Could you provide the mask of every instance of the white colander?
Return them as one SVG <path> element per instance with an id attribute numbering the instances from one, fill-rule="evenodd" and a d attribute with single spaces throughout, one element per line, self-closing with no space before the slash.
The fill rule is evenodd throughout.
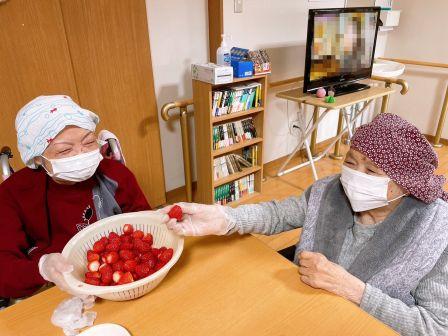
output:
<path id="1" fill-rule="evenodd" d="M 68 274 L 64 274 L 65 280 L 72 290 L 80 294 L 94 295 L 104 299 L 115 301 L 122 301 L 134 299 L 144 295 L 156 287 L 163 279 L 178 260 L 182 252 L 184 243 L 183 237 L 178 236 L 171 231 L 161 222 L 162 214 L 152 211 L 141 211 L 143 212 L 127 213 L 109 217 L 98 221 L 79 232 L 67 243 L 61 254 L 74 266 L 74 271 Z M 172 248 L 174 252 L 171 260 L 158 271 L 147 277 L 128 284 L 113 286 L 96 286 L 87 284 L 83 281 L 87 268 L 86 252 L 92 248 L 93 244 L 102 237 L 106 237 L 113 231 L 122 235 L 122 227 L 127 223 L 132 224 L 134 228 L 153 235 L 153 246 L 158 248 L 164 246 L 168 248 Z"/>

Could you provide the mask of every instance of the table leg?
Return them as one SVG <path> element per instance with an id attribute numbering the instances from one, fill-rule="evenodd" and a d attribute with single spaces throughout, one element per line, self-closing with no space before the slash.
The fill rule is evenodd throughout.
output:
<path id="1" fill-rule="evenodd" d="M 337 135 L 339 138 L 335 145 L 334 149 L 334 153 L 329 156 L 333 159 L 340 160 L 344 157 L 340 154 L 340 148 L 341 142 L 340 135 L 342 131 L 343 127 L 344 112 L 343 109 L 340 109 L 339 112 L 338 124 L 337 129 Z"/>
<path id="2" fill-rule="evenodd" d="M 359 116 L 361 116 L 364 111 L 369 107 L 373 100 L 372 98 L 371 100 L 367 101 L 362 109 L 355 114 L 353 118 L 347 126 L 341 130 L 340 134 L 338 134 L 328 146 L 320 153 L 319 157 L 324 157 L 337 142 L 339 142 L 342 136 L 347 130 L 347 128 L 351 126 L 355 123 Z"/>
<path id="3" fill-rule="evenodd" d="M 313 157 L 315 157 L 317 154 L 316 146 L 317 138 L 317 134 L 318 128 L 316 127 L 312 133 L 311 138 L 311 142 L 310 149 Z M 319 116 L 319 107 L 317 106 L 314 107 L 313 118 L 313 124 L 315 124 Z"/>
<path id="4" fill-rule="evenodd" d="M 301 165 L 298 165 L 289 169 L 285 170 L 284 170 L 287 165 L 298 151 L 300 151 L 300 150 L 305 142 L 305 141 L 317 127 L 317 126 L 327 114 L 331 109 L 326 109 L 319 117 L 309 130 L 306 131 L 301 140 L 293 151 L 284 162 L 277 172 L 277 176 L 281 176 L 288 172 L 298 169 Z"/>

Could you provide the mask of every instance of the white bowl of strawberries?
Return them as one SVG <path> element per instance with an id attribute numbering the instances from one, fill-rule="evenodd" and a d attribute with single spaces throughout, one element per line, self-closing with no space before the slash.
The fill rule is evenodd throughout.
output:
<path id="1" fill-rule="evenodd" d="M 66 282 L 75 293 L 93 295 L 109 300 L 120 301 L 130 300 L 145 295 L 158 285 L 178 260 L 183 250 L 184 239 L 171 231 L 161 222 L 162 214 L 154 211 L 143 211 L 133 213 L 121 214 L 103 219 L 77 233 L 64 247 L 62 254 L 74 267 L 74 271 L 64 275 Z"/>

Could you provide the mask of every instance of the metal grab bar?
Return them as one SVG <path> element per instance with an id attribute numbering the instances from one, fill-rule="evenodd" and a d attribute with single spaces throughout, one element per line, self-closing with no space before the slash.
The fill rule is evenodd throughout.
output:
<path id="1" fill-rule="evenodd" d="M 408 84 L 405 80 L 397 78 L 388 78 L 377 76 L 371 76 L 371 80 L 381 81 L 385 82 L 385 87 L 391 87 L 391 84 L 396 84 L 401 86 L 400 95 L 404 95 L 408 92 L 409 88 Z M 388 107 L 388 106 L 390 95 L 384 95 L 382 99 L 381 109 L 381 113 L 385 113 Z"/>
<path id="2" fill-rule="evenodd" d="M 182 144 L 183 157 L 184 165 L 184 172 L 186 193 L 187 201 L 191 203 L 193 199 L 192 194 L 192 182 L 191 165 L 190 154 L 189 137 L 188 114 L 192 112 L 187 111 L 187 106 L 193 105 L 193 99 L 189 99 L 187 100 L 177 101 L 164 104 L 161 110 L 161 116 L 164 121 L 169 121 L 173 116 L 169 114 L 170 110 L 180 108 L 180 114 L 179 112 L 181 130 Z"/>
<path id="3" fill-rule="evenodd" d="M 445 123 L 447 110 L 448 110 L 448 86 L 447 86 L 445 95 L 438 123 L 433 145 L 435 147 L 442 147 L 442 144 L 440 142 L 443 127 Z M 439 68 L 448 69 L 448 63 L 439 63 L 422 61 L 403 59 L 390 58 L 384 57 L 380 57 L 380 59 L 392 61 L 416 66 L 431 67 Z"/>

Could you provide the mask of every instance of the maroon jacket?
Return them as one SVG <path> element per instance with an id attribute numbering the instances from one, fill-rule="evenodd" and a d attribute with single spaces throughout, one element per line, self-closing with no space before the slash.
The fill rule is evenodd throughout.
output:
<path id="1" fill-rule="evenodd" d="M 30 295 L 46 282 L 38 272 L 38 261 L 42 255 L 55 252 L 61 252 L 64 246 L 76 231 L 62 230 L 52 230 L 50 223 L 63 223 L 66 218 L 48 218 L 47 214 L 51 215 L 56 212 L 49 212 L 47 205 L 49 183 L 53 183 L 42 169 L 34 170 L 26 167 L 14 174 L 0 185 L 0 297 L 21 297 Z M 151 209 L 134 176 L 125 166 L 115 160 L 103 159 L 98 168 L 96 174 L 112 182 L 116 187 L 112 196 L 123 213 L 146 210 Z M 64 209 L 58 209 L 57 216 L 62 216 Z M 74 207 L 70 203 L 67 207 L 67 212 Z M 92 195 L 87 195 L 87 201 L 92 199 Z M 59 202 L 59 207 L 64 206 L 64 202 Z M 58 231 L 60 234 L 52 234 L 52 231 Z M 70 187 L 76 188 L 76 183 Z M 91 218 L 97 218 L 96 214 Z"/>

